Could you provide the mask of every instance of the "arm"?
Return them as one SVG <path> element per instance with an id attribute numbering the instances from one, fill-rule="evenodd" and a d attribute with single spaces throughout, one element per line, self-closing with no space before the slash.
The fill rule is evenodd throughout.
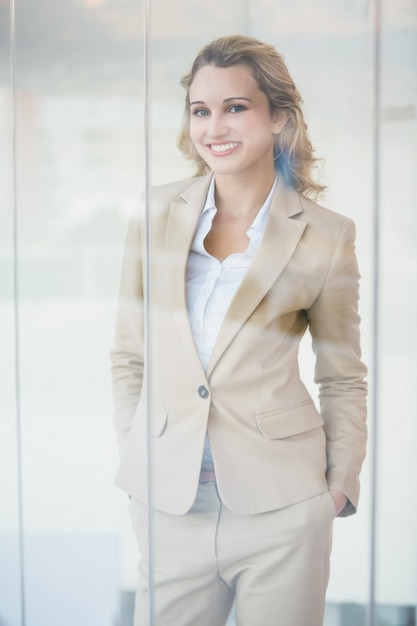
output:
<path id="1" fill-rule="evenodd" d="M 354 246 L 355 230 L 353 222 L 347 219 L 342 224 L 339 238 L 329 267 L 328 274 L 318 297 L 308 312 L 314 351 L 316 355 L 315 381 L 319 386 L 319 392 L 321 413 L 325 423 L 325 431 L 327 443 L 327 480 L 337 508 L 342 516 L 351 514 L 356 511 L 359 494 L 359 475 L 365 455 L 366 443 L 366 405 L 367 385 L 364 379 L 367 372 L 366 367 L 361 361 L 358 306 L 359 294 L 359 277 Z M 347 499 L 346 506 L 343 506 L 343 494 Z"/>
<path id="2" fill-rule="evenodd" d="M 136 215 L 130 222 L 126 240 L 116 321 L 115 338 L 114 348 L 111 353 L 114 411 L 114 422 L 119 444 L 121 448 L 127 438 L 131 428 L 134 415 L 142 390 L 144 366 L 143 341 L 144 332 L 143 313 L 143 286 L 139 220 Z"/>

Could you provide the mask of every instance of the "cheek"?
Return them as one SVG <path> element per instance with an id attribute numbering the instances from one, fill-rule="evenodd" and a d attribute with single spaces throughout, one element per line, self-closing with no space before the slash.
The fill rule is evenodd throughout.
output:
<path id="1" fill-rule="evenodd" d="M 190 124 L 189 129 L 189 134 L 191 142 L 194 147 L 195 151 L 201 156 L 203 156 L 204 151 L 202 139 L 202 135 L 201 128 L 195 126 L 197 125 Z"/>
<path id="2" fill-rule="evenodd" d="M 198 125 L 195 121 L 191 120 L 190 123 L 189 128 L 189 132 L 192 142 L 195 143 L 201 135 L 201 130 Z"/>
<path id="3" fill-rule="evenodd" d="M 256 141 L 263 142 L 266 136 L 272 135 L 272 132 L 269 132 L 269 126 L 256 118 L 246 118 L 239 126 L 239 131 L 246 136 L 251 137 Z"/>

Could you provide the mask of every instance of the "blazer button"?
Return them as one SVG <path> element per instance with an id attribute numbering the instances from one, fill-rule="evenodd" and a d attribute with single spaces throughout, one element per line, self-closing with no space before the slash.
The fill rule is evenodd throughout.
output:
<path id="1" fill-rule="evenodd" d="M 208 389 L 204 386 L 203 385 L 198 388 L 198 393 L 201 398 L 205 399 L 209 397 L 209 393 Z"/>

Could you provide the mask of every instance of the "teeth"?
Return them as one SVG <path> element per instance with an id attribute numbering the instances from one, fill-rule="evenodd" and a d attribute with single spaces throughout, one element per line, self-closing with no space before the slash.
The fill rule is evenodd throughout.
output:
<path id="1" fill-rule="evenodd" d="M 241 144 L 238 142 L 234 142 L 225 144 L 217 145 L 211 145 L 211 150 L 215 152 L 219 152 L 219 153 L 228 151 L 229 150 L 233 149 L 239 146 Z"/>

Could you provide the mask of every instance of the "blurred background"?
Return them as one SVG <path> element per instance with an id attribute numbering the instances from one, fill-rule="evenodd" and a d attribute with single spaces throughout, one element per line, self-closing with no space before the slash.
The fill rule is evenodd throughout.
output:
<path id="1" fill-rule="evenodd" d="M 144 8 L 140 0 L 15 0 L 0 1 L 0 626 L 131 626 L 137 555 L 125 498 L 112 484 L 118 457 L 113 433 L 109 365 L 123 245 L 129 216 L 145 183 L 144 84 L 143 68 Z M 362 275 L 361 306 L 364 360 L 370 365 L 370 446 L 363 474 L 360 511 L 354 518 L 336 520 L 325 626 L 415 626 L 417 595 L 417 417 L 413 390 L 417 376 L 417 298 L 416 213 L 417 159 L 417 3 L 413 0 L 380 1 L 352 0 L 216 0 L 204 4 L 185 0 L 151 0 L 150 49 L 151 96 L 151 182 L 158 184 L 193 174 L 175 146 L 185 98 L 179 83 L 201 45 L 221 35 L 243 32 L 274 44 L 283 55 L 303 98 L 309 129 L 318 156 L 324 159 L 323 180 L 329 187 L 321 203 L 356 220 L 357 250 Z M 311 384 L 311 358 L 306 349 L 301 361 L 307 384 Z M 376 60 L 381 70 L 378 103 L 374 99 Z M 375 266 L 375 216 L 379 226 L 378 262 Z M 375 10 L 382 19 L 375 29 Z M 381 45 L 375 57 L 375 36 Z"/>

